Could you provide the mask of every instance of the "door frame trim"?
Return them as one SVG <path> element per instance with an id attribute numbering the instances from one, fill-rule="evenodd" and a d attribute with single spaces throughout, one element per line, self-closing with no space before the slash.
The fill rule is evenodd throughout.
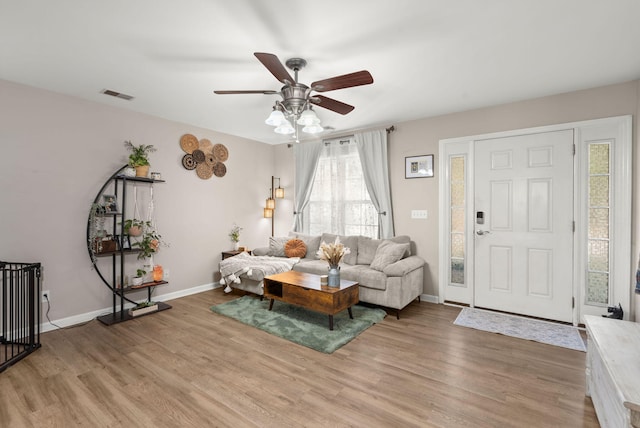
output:
<path id="1" fill-rule="evenodd" d="M 574 236 L 573 265 L 574 269 L 572 289 L 576 304 L 573 309 L 573 322 L 575 326 L 582 322 L 583 308 L 582 283 L 587 264 L 585 252 L 580 250 L 586 243 L 586 225 L 579 221 L 581 204 L 588 189 L 584 184 L 580 173 L 584 173 L 584 151 L 586 147 L 582 131 L 606 127 L 617 126 L 618 131 L 612 156 L 612 163 L 614 174 L 612 186 L 615 190 L 615 198 L 611 204 L 616 214 L 612 227 L 612 233 L 615 240 L 611 255 L 612 265 L 610 269 L 611 275 L 610 302 L 621 302 L 627 320 L 630 313 L 633 288 L 630 280 L 635 274 L 631 244 L 632 174 L 632 115 L 621 116 L 535 127 L 462 137 L 443 139 L 439 141 L 439 169 L 441 176 L 439 183 L 439 221 L 438 302 L 443 303 L 448 300 L 446 294 L 449 272 L 449 190 L 450 174 L 448 161 L 451 154 L 464 154 L 468 162 L 465 166 L 466 200 L 467 210 L 465 236 L 465 279 L 468 301 L 458 302 L 473 305 L 474 301 L 473 275 L 468 274 L 468 268 L 473 268 L 474 251 L 473 244 L 473 229 L 468 225 L 469 213 L 473 208 L 468 201 L 474 193 L 472 177 L 474 158 L 473 147 L 475 141 L 480 140 L 573 129 L 576 152 L 574 159 L 574 219 L 576 223 L 576 232 Z"/>

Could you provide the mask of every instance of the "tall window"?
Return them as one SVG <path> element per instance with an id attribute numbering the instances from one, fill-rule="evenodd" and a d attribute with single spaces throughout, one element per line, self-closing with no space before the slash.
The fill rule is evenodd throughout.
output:
<path id="1" fill-rule="evenodd" d="M 378 215 L 372 203 L 364 181 L 360 160 L 355 142 L 349 139 L 342 139 L 326 143 L 319 160 L 316 175 L 313 183 L 311 196 L 304 215 L 305 223 L 303 228 L 305 232 L 314 235 L 319 235 L 325 232 L 343 235 L 361 235 L 376 238 L 378 234 Z"/>
<path id="2" fill-rule="evenodd" d="M 605 305 L 609 303 L 610 251 L 609 244 L 610 214 L 610 194 L 611 190 L 610 169 L 610 142 L 589 143 L 589 163 L 588 230 L 588 261 L 587 284 L 587 303 Z"/>
<path id="3" fill-rule="evenodd" d="M 465 254 L 464 250 L 465 244 L 465 212 L 466 208 L 465 203 L 465 160 L 464 156 L 452 156 L 450 159 L 450 169 L 451 173 L 450 186 L 450 273 L 449 282 L 453 285 L 465 285 Z"/>

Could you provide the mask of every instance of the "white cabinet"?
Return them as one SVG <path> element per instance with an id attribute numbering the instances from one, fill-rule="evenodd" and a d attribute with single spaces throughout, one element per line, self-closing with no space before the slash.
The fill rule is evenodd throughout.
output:
<path id="1" fill-rule="evenodd" d="M 603 428 L 635 427 L 640 428 L 640 324 L 632 322 L 585 315 L 585 324 L 587 328 L 588 344 L 586 371 L 586 381 L 587 395 L 591 397 L 600 423 Z"/>

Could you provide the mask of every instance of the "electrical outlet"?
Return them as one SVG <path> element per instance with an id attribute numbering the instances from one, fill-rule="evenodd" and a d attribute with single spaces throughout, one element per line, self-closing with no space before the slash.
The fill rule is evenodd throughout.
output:
<path id="1" fill-rule="evenodd" d="M 170 270 L 168 269 L 164 269 L 163 274 L 163 279 L 166 280 L 170 278 Z"/>
<path id="2" fill-rule="evenodd" d="M 41 301 L 42 303 L 46 303 L 51 301 L 51 293 L 49 290 L 45 290 L 41 292 Z"/>

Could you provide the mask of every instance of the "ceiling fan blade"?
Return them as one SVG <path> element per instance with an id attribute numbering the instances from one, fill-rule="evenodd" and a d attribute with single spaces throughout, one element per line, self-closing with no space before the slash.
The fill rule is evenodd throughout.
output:
<path id="1" fill-rule="evenodd" d="M 281 62 L 275 54 L 255 52 L 254 54 L 258 59 L 273 75 L 276 79 L 282 83 L 286 83 L 286 81 L 292 83 L 296 82 L 294 80 Z"/>
<path id="2" fill-rule="evenodd" d="M 214 90 L 215 95 L 216 94 L 270 94 L 276 94 L 280 93 L 278 91 L 268 90 Z"/>
<path id="3" fill-rule="evenodd" d="M 312 83 L 311 87 L 318 92 L 323 92 L 346 88 L 363 85 L 371 84 L 373 83 L 373 79 L 370 73 L 365 70 L 360 71 L 331 78 L 318 81 Z"/>
<path id="4" fill-rule="evenodd" d="M 320 95 L 316 95 L 309 99 L 314 104 L 321 107 L 331 110 L 340 114 L 344 115 L 352 111 L 355 107 L 337 100 Z"/>

